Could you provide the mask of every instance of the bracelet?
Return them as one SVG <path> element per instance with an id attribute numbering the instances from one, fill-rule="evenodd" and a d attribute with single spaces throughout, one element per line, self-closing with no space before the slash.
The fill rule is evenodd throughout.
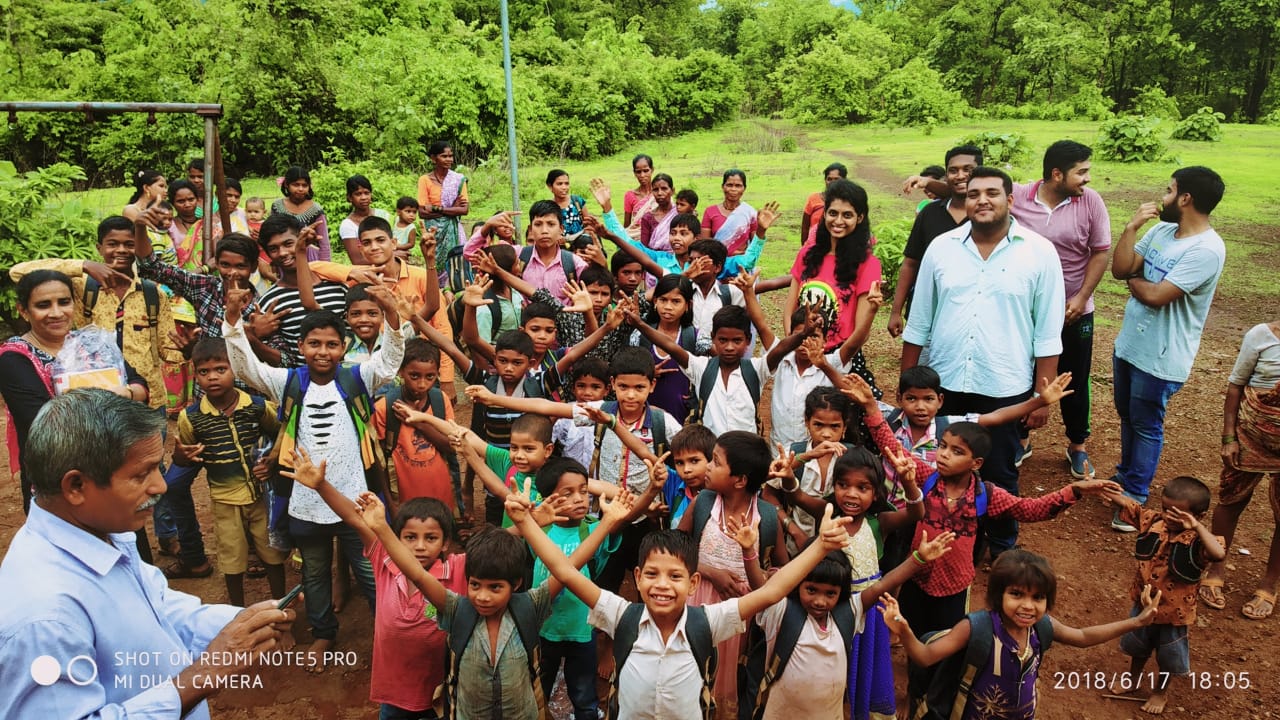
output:
<path id="1" fill-rule="evenodd" d="M 759 556 L 758 551 L 757 551 L 750 555 L 743 555 L 742 558 L 745 561 L 753 561 L 758 560 Z"/>
<path id="2" fill-rule="evenodd" d="M 610 420 L 608 426 L 611 430 L 616 428 L 617 424 L 617 415 L 611 415 Z"/>
<path id="3" fill-rule="evenodd" d="M 1222 444 L 1226 445 L 1238 442 L 1237 436 L 1233 435 L 1222 435 Z"/>
<path id="4" fill-rule="evenodd" d="M 800 481 L 793 476 L 791 478 L 794 484 L 792 487 L 787 487 L 786 482 L 786 478 L 782 479 L 779 484 L 780 489 L 785 493 L 793 493 L 798 492 L 800 488 Z"/>
<path id="5" fill-rule="evenodd" d="M 918 552 L 918 550 L 913 550 L 911 555 L 912 559 L 920 565 L 923 566 L 928 564 L 926 560 L 923 559 Z"/>
<path id="6" fill-rule="evenodd" d="M 904 497 L 905 503 L 909 505 L 914 505 L 922 503 L 924 500 L 924 494 L 923 490 L 918 490 L 919 496 L 915 499 L 908 499 Z"/>

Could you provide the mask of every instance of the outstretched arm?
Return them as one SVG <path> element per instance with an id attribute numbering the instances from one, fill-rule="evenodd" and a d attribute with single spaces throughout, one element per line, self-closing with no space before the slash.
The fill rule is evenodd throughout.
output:
<path id="1" fill-rule="evenodd" d="M 944 659 L 964 650 L 967 645 L 971 632 L 970 622 L 967 617 L 958 622 L 950 631 L 926 645 L 917 638 L 903 616 L 897 601 L 892 594 L 884 593 L 880 599 L 884 620 L 890 632 L 898 634 L 908 657 L 913 663 L 925 667 L 931 666 Z"/>
<path id="2" fill-rule="evenodd" d="M 308 452 L 298 445 L 294 451 L 294 466 L 292 471 L 285 469 L 280 470 L 281 475 L 317 492 L 326 505 L 345 523 L 355 529 L 366 549 L 377 539 L 374 532 L 365 521 L 358 505 L 340 492 L 326 479 L 327 461 L 323 459 L 319 466 L 314 465 Z"/>
<path id="3" fill-rule="evenodd" d="M 681 368 L 687 368 L 689 364 L 689 353 L 681 347 L 678 343 L 644 322 L 633 309 L 629 308 L 624 311 L 627 321 L 638 329 L 643 336 L 674 359 Z"/>
<path id="4" fill-rule="evenodd" d="M 495 363 L 496 353 L 494 346 L 480 336 L 476 320 L 477 307 L 489 305 L 495 302 L 490 298 L 484 297 L 485 293 L 492 285 L 492 281 L 481 275 L 465 288 L 462 298 L 465 306 L 462 333 L 462 338 L 473 351 L 491 364 Z"/>
<path id="5" fill-rule="evenodd" d="M 1032 397 L 1021 403 L 1001 408 L 991 412 L 980 415 L 977 420 L 979 424 L 989 428 L 1013 422 L 1033 412 L 1057 403 L 1064 397 L 1075 391 L 1067 389 L 1072 376 L 1070 372 L 1059 374 L 1052 382 L 1044 378 L 1045 385 L 1038 397 Z"/>
<path id="6" fill-rule="evenodd" d="M 1138 615 L 1114 622 L 1082 628 L 1071 627 L 1061 623 L 1055 618 L 1051 618 L 1055 640 L 1074 647 L 1089 647 L 1106 642 L 1150 624 L 1154 621 L 1161 595 L 1161 591 L 1156 591 L 1152 595 L 1152 586 L 1145 585 L 1140 596 L 1142 610 Z"/>
<path id="7" fill-rule="evenodd" d="M 560 403 L 540 398 L 513 397 L 491 392 L 484 385 L 468 385 L 463 392 L 476 403 L 510 410 L 559 418 L 573 418 L 573 405 L 565 403 Z"/>
<path id="8" fill-rule="evenodd" d="M 923 531 L 920 545 L 909 557 L 874 584 L 860 592 L 863 609 L 874 606 L 882 596 L 895 590 L 908 580 L 921 568 L 949 552 L 956 536 L 950 532 L 943 533 L 931 540 L 927 533 Z"/>
<path id="9" fill-rule="evenodd" d="M 747 594 L 739 599 L 739 613 L 742 620 L 747 621 L 760 611 L 782 600 L 813 570 L 828 552 L 839 549 L 848 542 L 846 527 L 851 518 L 832 519 L 832 507 L 828 505 L 821 520 L 817 540 L 809 545 L 800 555 L 780 568 L 762 587 Z"/>

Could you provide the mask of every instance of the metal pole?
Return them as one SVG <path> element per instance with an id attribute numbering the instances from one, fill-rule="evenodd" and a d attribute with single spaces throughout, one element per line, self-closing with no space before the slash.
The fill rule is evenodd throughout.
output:
<path id="1" fill-rule="evenodd" d="M 216 126 L 216 119 L 211 116 L 205 116 L 204 121 L 205 142 L 204 147 L 204 172 L 205 176 L 203 206 L 202 240 L 202 250 L 203 264 L 212 266 L 214 257 L 212 236 L 213 224 L 213 190 L 215 182 L 212 173 L 214 162 L 214 150 Z M 223 231 L 229 231 L 228 227 Z"/>
<path id="2" fill-rule="evenodd" d="M 218 117 L 222 115 L 222 106 L 217 104 L 173 103 L 98 102 L 22 102 L 0 102 L 0 112 L 85 112 L 115 113 L 134 112 L 163 113 L 193 113 Z"/>
<path id="3" fill-rule="evenodd" d="M 503 60 L 506 100 L 507 129 L 512 203 L 512 210 L 518 213 L 520 206 L 515 116 L 513 90 L 508 4 L 507 0 L 500 0 L 500 13 L 503 49 Z M 514 220 L 517 243 L 520 230 L 520 217 L 516 213 Z"/>

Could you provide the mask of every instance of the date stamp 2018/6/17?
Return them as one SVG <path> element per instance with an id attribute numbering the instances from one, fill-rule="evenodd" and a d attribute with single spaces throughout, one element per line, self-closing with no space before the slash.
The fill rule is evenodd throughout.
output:
<path id="1" fill-rule="evenodd" d="M 1142 689 L 1155 690 L 1166 686 L 1170 678 L 1168 672 L 1152 671 L 1131 674 L 1126 671 L 1054 671 L 1052 690 L 1081 690 L 1125 693 Z M 1191 673 L 1188 677 L 1193 690 L 1248 690 L 1252 685 L 1249 671 L 1233 671 L 1215 672 L 1204 671 Z"/>

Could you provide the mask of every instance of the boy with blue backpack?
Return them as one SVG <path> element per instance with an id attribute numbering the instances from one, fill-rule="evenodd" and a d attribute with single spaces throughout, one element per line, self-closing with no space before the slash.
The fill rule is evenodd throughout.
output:
<path id="1" fill-rule="evenodd" d="M 393 379 L 400 367 L 405 343 L 398 325 L 396 304 L 389 289 L 373 285 L 368 291 L 391 322 L 383 345 L 364 363 L 348 367 L 341 362 L 345 353 L 344 322 L 335 314 L 324 310 L 308 312 L 300 323 L 297 351 L 304 363 L 299 368 L 275 368 L 256 358 L 241 323 L 241 309 L 251 298 L 251 289 L 235 287 L 228 288 L 222 332 L 234 375 L 279 406 L 280 433 L 274 447 L 282 467 L 291 470 L 296 445 L 305 447 L 318 463 L 326 460 L 333 485 L 345 496 L 352 499 L 368 489 L 388 495 L 379 442 L 373 427 L 371 390 Z M 359 536 L 338 517 L 315 491 L 280 479 L 275 486 L 277 497 L 287 497 L 287 528 L 301 554 L 306 610 L 315 640 L 311 648 L 315 672 L 324 670 L 319 659 L 335 642 L 338 626 L 332 603 L 333 540 L 335 536 L 371 609 L 374 602 L 374 577 Z"/>

